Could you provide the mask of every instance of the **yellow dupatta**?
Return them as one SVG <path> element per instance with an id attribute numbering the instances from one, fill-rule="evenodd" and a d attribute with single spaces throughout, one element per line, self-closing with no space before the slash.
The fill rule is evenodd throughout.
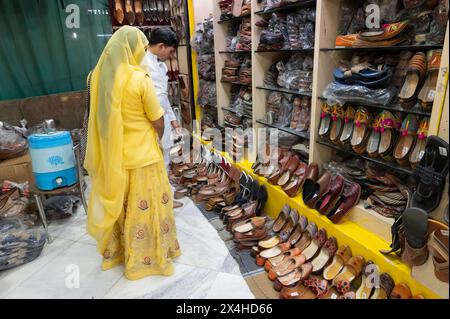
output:
<path id="1" fill-rule="evenodd" d="M 146 37 L 139 29 L 128 26 L 122 26 L 109 40 L 91 76 L 91 86 L 90 109 L 86 157 L 84 165 L 92 180 L 92 188 L 89 200 L 87 223 L 87 232 L 96 239 L 99 252 L 103 253 L 112 234 L 114 224 L 118 219 L 123 209 L 124 198 L 126 189 L 126 171 L 123 165 L 123 133 L 122 102 L 125 88 L 134 71 L 142 70 L 139 65 L 143 58 L 148 41 Z"/>

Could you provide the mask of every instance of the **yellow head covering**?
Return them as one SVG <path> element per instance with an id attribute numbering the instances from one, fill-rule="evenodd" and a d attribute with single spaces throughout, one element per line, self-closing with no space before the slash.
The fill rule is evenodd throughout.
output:
<path id="1" fill-rule="evenodd" d="M 126 171 L 123 165 L 123 138 L 122 101 L 125 87 L 133 72 L 142 70 L 139 66 L 145 54 L 145 48 L 148 44 L 147 38 L 139 29 L 128 26 L 122 26 L 111 38 L 104 49 L 97 64 L 92 73 L 91 80 L 90 114 L 89 119 L 87 149 L 84 165 L 92 180 L 92 189 L 89 201 L 87 230 L 98 242 L 98 249 L 102 254 L 111 235 L 114 224 L 122 213 L 126 183 Z"/>

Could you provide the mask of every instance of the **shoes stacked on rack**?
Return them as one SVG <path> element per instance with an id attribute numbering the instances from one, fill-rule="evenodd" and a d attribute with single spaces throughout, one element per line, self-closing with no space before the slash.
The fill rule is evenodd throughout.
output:
<path id="1" fill-rule="evenodd" d="M 220 19 L 221 21 L 228 20 L 232 18 L 233 18 L 233 12 L 232 14 L 233 6 L 233 0 L 219 0 L 218 3 L 221 13 Z"/>
<path id="2" fill-rule="evenodd" d="M 166 24 L 170 23 L 171 11 L 170 0 L 114 0 L 114 15 L 115 19 L 120 25 L 125 24 L 142 26 L 146 22 L 154 24 Z"/>
<path id="3" fill-rule="evenodd" d="M 371 261 L 366 261 L 362 255 L 353 255 L 349 245 L 339 245 L 335 237 L 327 235 L 326 229 L 319 229 L 314 222 L 309 222 L 307 218 L 285 204 L 272 226 L 270 239 L 260 240 L 257 246 L 252 247 L 252 252 L 256 259 L 256 263 L 267 271 L 269 279 L 273 281 L 274 289 L 280 293 L 280 299 L 413 299 L 412 293 L 405 283 L 396 284 L 390 275 L 384 272 L 380 274 L 380 285 L 374 287 L 368 285 L 367 277 L 374 273 L 379 273 L 379 268 Z M 413 298 L 422 299 L 422 295 L 418 295 Z"/>
<path id="4" fill-rule="evenodd" d="M 250 85 L 252 82 L 252 67 L 250 58 L 243 58 L 233 54 L 230 60 L 226 60 L 224 68 L 222 68 L 222 82 L 238 83 L 245 85 Z"/>
<path id="5" fill-rule="evenodd" d="M 243 116 L 251 118 L 252 116 L 252 89 L 249 87 L 245 87 L 237 85 L 233 85 L 231 89 L 231 99 L 230 97 L 231 104 L 230 106 L 233 112 L 239 116 Z"/>
<path id="6" fill-rule="evenodd" d="M 293 111 L 290 126 L 290 128 L 294 129 L 301 132 L 309 132 L 310 125 L 311 111 L 311 98 L 307 96 L 301 97 L 295 97 L 293 104 Z"/>
<path id="7" fill-rule="evenodd" d="M 280 50 L 288 47 L 288 37 L 286 16 L 274 13 L 269 20 L 261 20 L 256 23 L 256 26 L 262 29 L 261 32 L 260 41 L 258 46 L 258 50 L 262 51 L 266 50 L 269 51 L 276 50 Z"/>
<path id="8" fill-rule="evenodd" d="M 444 0 L 437 1 L 403 1 L 402 5 L 397 5 L 397 3 L 387 1 L 379 4 L 380 18 L 380 24 L 382 28 L 367 30 L 364 13 L 367 8 L 368 3 L 364 3 L 362 8 L 349 3 L 342 3 L 341 8 L 341 23 L 339 34 L 336 39 L 336 47 L 379 47 L 412 44 L 439 44 L 443 43 L 448 15 L 448 3 Z"/>
<path id="9" fill-rule="evenodd" d="M 251 21 L 248 17 L 248 19 L 243 19 L 238 34 L 238 42 L 237 42 L 235 50 L 238 51 L 251 51 L 252 43 L 251 25 Z"/>
<path id="10" fill-rule="evenodd" d="M 281 64 L 278 65 L 279 71 L 277 82 L 280 87 L 301 92 L 308 93 L 312 91 L 312 80 L 313 58 L 311 55 L 297 54 L 293 54 L 284 66 Z"/>

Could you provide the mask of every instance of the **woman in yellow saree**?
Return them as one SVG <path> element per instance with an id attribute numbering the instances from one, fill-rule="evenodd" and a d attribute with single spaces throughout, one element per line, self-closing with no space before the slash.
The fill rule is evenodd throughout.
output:
<path id="1" fill-rule="evenodd" d="M 110 269 L 122 263 L 125 263 L 125 276 L 132 281 L 150 275 L 171 275 L 173 271 L 172 260 L 181 254 L 177 239 L 173 213 L 173 198 L 159 143 L 159 139 L 164 131 L 163 110 L 160 106 L 155 90 L 148 74 L 139 66 L 149 42 L 143 33 L 135 27 L 123 26 L 111 37 L 91 75 L 90 84 L 90 106 L 86 156 L 84 165 L 92 180 L 92 188 L 88 204 L 87 232 L 96 239 L 98 250 L 103 257 L 102 270 Z"/>

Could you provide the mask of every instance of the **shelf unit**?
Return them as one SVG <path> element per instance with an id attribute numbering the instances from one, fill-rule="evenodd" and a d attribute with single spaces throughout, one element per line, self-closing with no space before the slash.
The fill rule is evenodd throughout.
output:
<path id="1" fill-rule="evenodd" d="M 316 162 L 320 165 L 329 162 L 338 146 L 320 140 L 317 134 L 323 100 L 322 93 L 327 85 L 332 81 L 332 71 L 340 59 L 349 57 L 353 52 L 384 52 L 398 52 L 402 50 L 421 51 L 443 48 L 442 60 L 438 80 L 435 99 L 431 113 L 425 112 L 417 108 L 405 110 L 395 103 L 389 106 L 354 104 L 376 110 L 388 110 L 430 117 L 429 135 L 439 135 L 448 141 L 448 104 L 446 100 L 448 80 L 448 51 L 449 31 L 447 26 L 444 46 L 422 46 L 424 45 L 366 48 L 335 48 L 335 39 L 339 28 L 340 0 L 303 1 L 296 4 L 263 12 L 257 0 L 253 0 L 251 17 L 252 31 L 252 49 L 250 53 L 252 61 L 252 83 L 253 113 L 252 120 L 254 128 L 273 127 L 292 134 L 292 130 L 271 125 L 265 122 L 266 109 L 266 97 L 272 90 L 284 93 L 311 96 L 311 122 L 310 135 L 300 136 L 309 142 L 310 162 Z M 317 223 L 319 227 L 324 227 L 341 242 L 351 243 L 352 250 L 373 260 L 392 275 L 396 282 L 407 282 L 415 293 L 424 292 L 426 297 L 441 297 L 448 298 L 448 293 L 421 283 L 420 279 L 413 280 L 410 276 L 411 269 L 396 258 L 387 257 L 379 253 L 379 249 L 386 249 L 390 242 L 390 228 L 393 221 L 365 208 L 361 202 L 349 212 L 342 224 L 335 225 L 315 211 L 305 207 L 300 196 L 289 198 L 281 189 L 270 184 L 263 178 L 253 175 L 250 162 L 235 163 L 245 171 L 267 185 L 270 200 L 264 209 L 265 213 L 275 218 L 284 203 L 289 203 Z M 254 23 L 274 12 L 288 12 L 298 8 L 316 6 L 316 17 L 314 49 L 300 50 L 257 50 L 261 31 Z M 314 57 L 312 92 L 302 93 L 282 88 L 264 87 L 264 76 L 272 63 L 302 51 L 306 53 L 311 52 Z M 225 60 L 229 57 L 225 44 L 228 27 L 228 23 L 218 23 L 220 12 L 216 0 L 213 5 L 216 60 L 218 115 L 219 125 L 223 125 L 223 117 L 230 100 L 229 83 L 220 80 Z M 410 175 L 412 170 L 406 167 L 399 167 L 394 164 L 389 167 Z M 367 160 L 388 166 L 388 164 L 364 155 Z M 448 200 L 448 195 L 444 193 L 444 200 Z"/>

